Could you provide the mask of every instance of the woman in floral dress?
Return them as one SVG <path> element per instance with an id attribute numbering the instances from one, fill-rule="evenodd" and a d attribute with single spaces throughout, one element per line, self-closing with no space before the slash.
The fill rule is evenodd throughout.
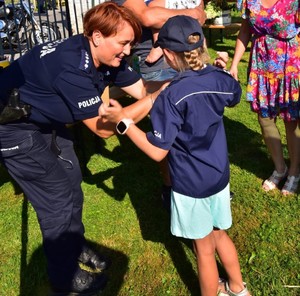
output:
<path id="1" fill-rule="evenodd" d="M 247 99 L 251 104 L 251 110 L 258 114 L 258 120 L 261 127 L 263 137 L 273 160 L 275 168 L 271 176 L 263 182 L 263 190 L 268 191 L 275 189 L 282 180 L 287 179 L 281 191 L 285 195 L 296 193 L 300 177 L 299 173 L 300 153 L 299 105 L 300 81 L 300 2 L 289 0 L 238 0 L 237 6 L 242 10 L 242 25 L 238 35 L 233 59 L 230 72 L 237 79 L 238 71 L 237 66 L 245 51 L 251 38 L 251 47 L 248 71 Z M 281 118 L 284 122 L 290 162 L 289 169 L 284 160 L 281 138 L 276 122 L 277 118 Z"/>

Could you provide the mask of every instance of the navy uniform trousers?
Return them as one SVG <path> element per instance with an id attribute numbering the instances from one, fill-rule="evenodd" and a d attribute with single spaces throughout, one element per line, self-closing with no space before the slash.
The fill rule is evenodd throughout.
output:
<path id="1" fill-rule="evenodd" d="M 42 129 L 31 123 L 20 122 L 0 125 L 0 159 L 13 179 L 19 184 L 28 200 L 32 205 L 36 212 L 42 234 L 44 251 L 47 259 L 49 280 L 52 284 L 63 287 L 69 285 L 78 267 L 77 259 L 80 254 L 84 241 L 84 227 L 82 221 L 83 194 L 81 187 L 82 176 L 78 160 L 73 148 L 73 142 L 69 136 L 67 129 L 63 126 L 57 130 L 56 140 L 61 152 L 59 156 L 51 150 L 52 134 L 52 129 Z"/>

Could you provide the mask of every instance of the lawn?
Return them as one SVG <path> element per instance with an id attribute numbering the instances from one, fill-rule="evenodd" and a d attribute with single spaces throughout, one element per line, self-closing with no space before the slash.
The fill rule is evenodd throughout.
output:
<path id="1" fill-rule="evenodd" d="M 76 144 L 84 175 L 83 188 L 85 194 L 84 215 L 83 219 L 86 229 L 86 237 L 97 249 L 111 257 L 113 264 L 107 273 L 110 278 L 107 288 L 101 295 L 106 296 L 162 296 L 166 295 L 179 296 L 199 295 L 196 264 L 190 241 L 173 237 L 169 230 L 169 215 L 162 206 L 159 194 L 161 183 L 158 165 L 141 152 L 125 137 L 112 137 L 106 140 L 97 139 L 82 126 L 75 126 Z M 249 106 L 245 99 L 246 74 L 248 51 L 244 56 L 239 68 L 240 82 L 243 89 L 243 95 L 240 105 L 226 110 L 224 118 L 226 127 L 231 168 L 231 190 L 235 193 L 232 201 L 233 225 L 229 232 L 237 247 L 244 279 L 248 284 L 253 296 L 295 296 L 300 294 L 299 237 L 299 195 L 284 197 L 277 191 L 265 194 L 261 189 L 262 181 L 272 173 L 273 165 L 262 139 L 256 116 L 249 111 Z M 45 260 L 41 245 L 41 236 L 35 213 L 16 185 L 12 183 L 4 168 L 0 166 L 0 295 L 11 296 L 47 296 L 48 284 L 45 269 Z M 224 43 L 220 42 L 218 30 L 214 30 L 210 53 L 213 58 L 216 51 L 227 51 L 233 57 L 236 31 L 224 30 Z M 145 130 L 150 130 L 149 119 L 145 118 L 139 125 Z M 124 98 L 124 102 L 131 101 L 131 98 Z M 280 121 L 280 127 L 284 136 L 283 126 Z M 224 274 L 220 266 L 220 274 Z"/>

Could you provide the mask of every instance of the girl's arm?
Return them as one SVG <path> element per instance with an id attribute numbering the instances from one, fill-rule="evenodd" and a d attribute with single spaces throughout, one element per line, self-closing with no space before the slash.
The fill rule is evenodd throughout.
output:
<path id="1" fill-rule="evenodd" d="M 161 161 L 168 154 L 168 150 L 164 150 L 153 145 L 147 140 L 146 134 L 133 123 L 129 125 L 126 133 L 131 140 L 135 143 L 135 145 L 151 158 L 156 161 Z M 114 127 L 122 120 L 126 118 L 131 119 L 130 113 L 126 109 L 127 107 L 123 108 L 118 101 L 111 99 L 110 101 L 110 105 L 102 104 L 99 109 L 99 116 L 103 119 L 110 122 Z M 143 99 L 139 101 L 132 105 L 140 103 Z M 150 100 L 151 106 L 152 104 Z"/>
<path id="2" fill-rule="evenodd" d="M 128 129 L 126 133 L 127 136 L 133 141 L 135 145 L 147 155 L 154 160 L 158 162 L 165 158 L 169 151 L 160 148 L 151 144 L 148 140 L 145 133 L 134 124 L 131 124 Z"/>
<path id="3" fill-rule="evenodd" d="M 83 120 L 83 123 L 93 132 L 98 136 L 102 138 L 108 138 L 116 133 L 115 127 L 117 122 L 124 118 L 130 118 L 136 123 L 143 119 L 147 115 L 151 109 L 155 100 L 159 94 L 169 83 L 168 81 L 162 85 L 160 89 L 150 94 L 130 105 L 123 108 L 121 106 L 116 100 L 110 99 L 109 102 L 112 106 L 115 105 L 119 105 L 120 109 L 111 114 L 112 120 L 108 120 L 107 113 L 107 108 L 110 108 L 107 103 L 102 103 L 99 108 L 99 116 Z"/>

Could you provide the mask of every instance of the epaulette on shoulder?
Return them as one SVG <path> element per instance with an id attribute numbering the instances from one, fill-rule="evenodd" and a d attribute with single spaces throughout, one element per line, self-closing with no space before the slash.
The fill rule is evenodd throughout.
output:
<path id="1" fill-rule="evenodd" d="M 87 51 L 83 49 L 81 51 L 81 58 L 80 62 L 79 69 L 85 71 L 85 72 L 89 72 L 91 67 L 92 61 Z"/>

